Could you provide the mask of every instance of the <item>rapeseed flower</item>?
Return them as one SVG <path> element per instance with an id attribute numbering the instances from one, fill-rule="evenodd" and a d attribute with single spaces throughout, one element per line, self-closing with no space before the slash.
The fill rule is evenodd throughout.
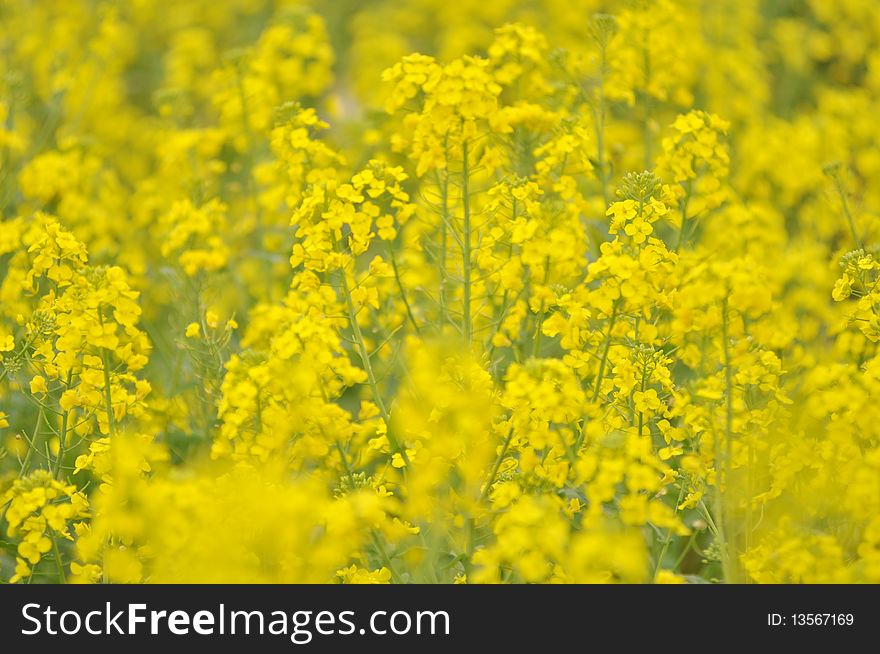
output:
<path id="1" fill-rule="evenodd" d="M 0 529 L 0 578 L 12 582 L 627 583 L 880 581 L 880 357 L 880 189 L 877 185 L 880 33 L 868 1 L 801 3 L 780 13 L 754 0 L 512 3 L 493 0 L 321 3 L 304 0 L 186 1 L 170 20 L 162 3 L 71 0 L 63 3 L 6 2 L 0 26 L 6 54 L 0 63 Z"/>

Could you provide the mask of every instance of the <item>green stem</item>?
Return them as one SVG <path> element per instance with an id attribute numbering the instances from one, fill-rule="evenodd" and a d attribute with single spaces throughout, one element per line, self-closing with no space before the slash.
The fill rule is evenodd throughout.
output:
<path id="1" fill-rule="evenodd" d="M 343 447 L 338 438 L 335 442 L 338 452 L 339 452 L 345 473 L 350 477 L 353 477 L 354 473 L 353 469 L 349 463 L 347 458 Z"/>
<path id="2" fill-rule="evenodd" d="M 753 521 L 754 519 L 752 501 L 754 496 L 755 474 L 755 449 L 751 442 L 748 446 L 748 469 L 747 492 L 746 519 L 745 550 L 747 552 L 751 549 L 752 541 Z"/>
<path id="3" fill-rule="evenodd" d="M 393 248 L 390 243 L 386 242 L 388 254 L 391 262 L 394 275 L 401 297 L 405 307 L 408 318 L 414 329 L 417 335 L 421 335 L 419 327 L 416 321 L 409 302 L 402 282 Z"/>
<path id="4" fill-rule="evenodd" d="M 696 538 L 698 532 L 694 530 L 691 535 L 688 541 L 685 545 L 672 567 L 672 571 L 677 571 L 687 554 L 691 548 Z"/>
<path id="5" fill-rule="evenodd" d="M 617 317 L 620 299 L 614 302 L 610 319 L 608 329 L 604 343 L 602 356 L 600 362 L 599 370 L 597 375 L 595 387 L 592 399 L 593 403 L 598 399 L 603 378 L 606 366 L 612 338 L 612 333 Z"/>
<path id="6" fill-rule="evenodd" d="M 857 233 L 854 218 L 849 208 L 844 189 L 839 177 L 835 174 L 834 178 L 835 186 L 839 196 L 844 214 L 847 220 L 856 249 L 863 249 L 862 243 Z"/>
<path id="7" fill-rule="evenodd" d="M 724 497 L 721 490 L 722 480 L 729 491 L 730 480 L 729 478 L 732 455 L 733 419 L 733 383 L 729 342 L 729 329 L 728 300 L 726 296 L 722 305 L 722 341 L 725 371 L 725 378 L 726 394 L 724 452 L 721 457 L 721 471 L 716 470 L 716 511 L 718 515 L 718 534 L 722 550 L 725 554 L 722 560 L 724 571 L 725 581 L 729 582 L 733 581 L 733 563 L 729 544 L 727 538 L 726 520 L 728 511 L 724 507 Z"/>
<path id="8" fill-rule="evenodd" d="M 371 534 L 374 546 L 391 573 L 392 579 L 395 583 L 400 583 L 400 580 L 394 569 L 392 560 L 376 531 L 374 529 Z"/>
<path id="9" fill-rule="evenodd" d="M 110 381 L 110 376 L 108 350 L 107 348 L 102 348 L 102 358 L 104 381 L 104 390 L 105 408 L 108 418 L 108 430 L 111 437 L 116 436 L 116 427 L 115 414 L 113 409 L 111 388 Z"/>
<path id="10" fill-rule="evenodd" d="M 678 238 L 675 248 L 675 253 L 678 254 L 684 241 L 687 222 L 687 210 L 692 192 L 692 184 L 689 179 L 685 197 L 682 201 L 681 210 L 681 227 L 679 231 Z"/>
<path id="11" fill-rule="evenodd" d="M 56 537 L 54 535 L 51 537 L 53 554 L 61 584 L 66 584 L 67 580 L 65 575 L 63 563 L 57 543 Z"/>
<path id="12" fill-rule="evenodd" d="M 448 242 L 449 204 L 449 175 L 448 170 L 444 170 L 441 177 L 441 173 L 437 172 L 437 184 L 440 189 L 441 199 L 440 212 L 441 210 L 441 236 L 439 266 L 439 300 L 443 321 L 448 320 L 448 312 L 446 306 L 447 256 Z M 444 152 L 448 161 L 448 149 L 445 141 L 444 144 Z"/>
<path id="13" fill-rule="evenodd" d="M 513 437 L 513 430 L 511 429 L 503 444 L 501 449 L 497 456 L 492 469 L 485 486 L 481 494 L 480 500 L 482 501 L 486 499 L 502 463 Z"/>
<path id="14" fill-rule="evenodd" d="M 538 358 L 540 350 L 541 340 L 542 317 L 544 312 L 544 306 L 543 299 L 539 311 L 536 315 L 535 329 L 534 332 L 533 337 L 532 358 Z"/>
<path id="15" fill-rule="evenodd" d="M 357 321 L 356 312 L 344 268 L 340 268 L 341 287 L 348 308 L 349 320 L 357 349 L 366 373 L 373 398 L 386 425 L 388 439 L 394 452 L 399 452 L 404 460 L 408 462 L 408 458 L 405 451 L 401 446 L 392 432 L 391 427 L 390 417 L 379 389 L 361 329 Z"/>
<path id="16" fill-rule="evenodd" d="M 661 550 L 655 564 L 654 574 L 656 575 L 660 569 L 661 565 L 672 539 L 672 529 L 668 528 Z M 675 506 L 673 515 L 677 516 L 679 508 L 684 496 L 686 485 L 683 479 Z M 674 572 L 677 566 L 673 567 Z"/>
<path id="17" fill-rule="evenodd" d="M 646 29 L 645 38 L 645 44 L 643 50 L 644 82 L 643 98 L 644 102 L 643 134 L 644 144 L 644 166 L 646 171 L 652 169 L 653 152 L 651 128 L 651 114 L 652 110 L 651 101 L 649 90 L 651 78 L 651 64 L 650 51 L 648 43 L 650 35 L 650 31 Z"/>
<path id="18" fill-rule="evenodd" d="M 644 412 L 639 411 L 638 420 L 638 435 L 642 437 L 642 432 L 644 425 Z M 647 370 L 647 365 L 643 368 L 640 386 L 640 392 L 644 393 L 645 389 L 646 378 Z"/>
<path id="19" fill-rule="evenodd" d="M 21 479 L 27 474 L 33 455 L 35 448 L 36 450 L 37 439 L 40 432 L 41 423 L 44 417 L 42 407 L 38 412 L 38 414 L 34 429 L 31 437 L 28 441 L 28 450 L 26 454 L 19 473 L 18 478 Z"/>
<path id="20" fill-rule="evenodd" d="M 597 160 L 599 171 L 599 175 L 604 206 L 607 207 L 609 203 L 608 190 L 608 178 L 605 157 L 605 150 L 604 137 L 606 117 L 606 106 L 604 93 L 605 77 L 607 66 L 607 55 L 606 48 L 603 44 L 600 48 L 600 63 L 598 93 L 598 107 L 597 130 Z"/>
<path id="21" fill-rule="evenodd" d="M 465 343 L 470 345 L 472 337 L 471 294 L 471 223 L 469 189 L 469 165 L 468 144 L 465 140 L 462 145 L 463 155 L 462 185 L 463 221 L 463 232 L 462 237 L 463 255 L 463 332 Z"/>
<path id="22" fill-rule="evenodd" d="M 538 358 L 540 353 L 541 341 L 541 333 L 544 311 L 545 311 L 543 298 L 539 310 L 536 316 L 536 323 L 533 338 L 533 350 L 532 354 L 533 358 Z M 543 282 L 544 286 L 548 283 L 551 262 L 549 254 L 545 259 Z"/>
<path id="23" fill-rule="evenodd" d="M 4 212 L 14 191 L 14 185 L 9 184 L 13 177 L 12 172 L 12 155 L 11 150 L 8 146 L 4 146 L 2 150 L 2 157 L 0 157 L 0 213 Z M 14 128 L 16 109 L 16 104 L 17 94 L 14 89 L 10 89 L 9 96 L 9 105 L 6 119 L 4 127 L 11 132 Z"/>
<path id="24" fill-rule="evenodd" d="M 66 444 L 69 416 L 69 411 L 64 411 L 62 415 L 61 428 L 59 439 L 59 450 L 55 464 L 55 468 L 52 475 L 57 479 L 60 473 L 66 449 Z M 72 373 L 69 371 L 67 378 L 66 386 L 69 388 L 72 378 Z"/>

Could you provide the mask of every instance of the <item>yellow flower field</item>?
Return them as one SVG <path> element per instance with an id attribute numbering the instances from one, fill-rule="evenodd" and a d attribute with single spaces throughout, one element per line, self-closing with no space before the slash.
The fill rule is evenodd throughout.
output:
<path id="1" fill-rule="evenodd" d="M 291 582 L 326 583 L 880 583 L 880 122 L 880 22 L 872 0 L 406 0 L 178 0 L 9 0 L 0 10 L 0 581 L 12 583 Z"/>

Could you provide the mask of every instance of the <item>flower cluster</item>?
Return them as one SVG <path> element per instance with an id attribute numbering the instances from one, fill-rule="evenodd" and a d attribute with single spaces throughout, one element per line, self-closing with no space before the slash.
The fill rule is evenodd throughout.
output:
<path id="1" fill-rule="evenodd" d="M 0 31 L 0 360 L 0 580 L 14 582 L 626 583 L 739 582 L 880 582 L 880 228 L 879 29 L 869 1 L 794 3 L 781 15 L 753 1 L 624 0 L 514 3 L 492 0 L 326 3 L 303 0 L 184 1 L 172 17 L 162 2 L 5 2 Z"/>

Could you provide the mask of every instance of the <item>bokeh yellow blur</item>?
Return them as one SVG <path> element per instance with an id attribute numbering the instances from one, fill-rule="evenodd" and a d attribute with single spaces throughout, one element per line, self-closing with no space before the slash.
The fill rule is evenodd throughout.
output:
<path id="1" fill-rule="evenodd" d="M 177 0 L 8 0 L 0 12 L 0 581 L 17 583 L 98 582 L 539 583 L 880 582 L 880 215 L 880 24 L 874 0 L 358 0 Z"/>

